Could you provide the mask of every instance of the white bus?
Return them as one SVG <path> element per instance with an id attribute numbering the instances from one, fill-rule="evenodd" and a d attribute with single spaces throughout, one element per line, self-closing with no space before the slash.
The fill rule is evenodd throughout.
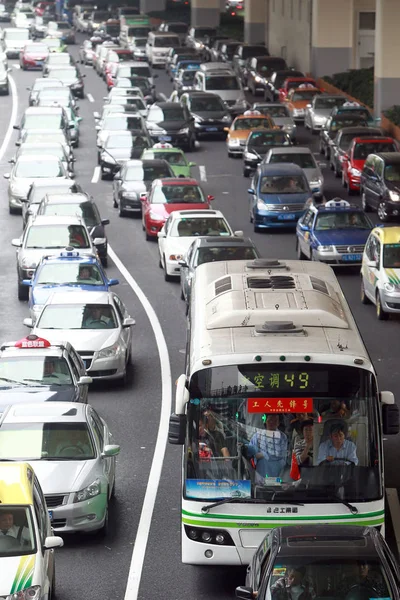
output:
<path id="1" fill-rule="evenodd" d="M 183 445 L 182 483 L 182 562 L 193 564 L 235 565 L 248 564 L 267 529 L 284 525 L 318 523 L 372 525 L 384 532 L 383 434 L 396 434 L 399 429 L 399 415 L 392 392 L 378 392 L 376 373 L 336 277 L 329 266 L 317 262 L 295 261 L 269 261 L 257 258 L 254 262 L 238 261 L 210 263 L 198 266 L 192 292 L 188 328 L 186 373 L 177 380 L 175 413 L 170 417 L 169 443 Z"/>

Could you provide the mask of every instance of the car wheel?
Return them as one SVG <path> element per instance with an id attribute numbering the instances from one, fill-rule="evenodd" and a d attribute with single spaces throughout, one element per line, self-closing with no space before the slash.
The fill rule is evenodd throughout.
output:
<path id="1" fill-rule="evenodd" d="M 169 282 L 173 280 L 173 278 L 172 276 L 168 274 L 166 264 L 165 254 L 163 257 L 164 267 L 163 265 L 164 271 L 164 278 L 166 282 Z"/>
<path id="2" fill-rule="evenodd" d="M 312 250 L 310 250 L 310 260 L 316 262 L 316 260 L 314 254 Z"/>
<path id="3" fill-rule="evenodd" d="M 126 214 L 125 210 L 122 209 L 121 204 L 120 202 L 119 208 L 119 212 L 117 213 L 120 215 L 118 216 L 122 218 L 126 216 Z"/>
<path id="4" fill-rule="evenodd" d="M 114 479 L 112 488 L 111 492 L 111 496 L 109 497 L 114 498 L 115 498 L 116 492 L 116 482 L 115 471 L 114 474 Z"/>
<path id="5" fill-rule="evenodd" d="M 389 219 L 388 215 L 386 211 L 386 207 L 384 202 L 379 202 L 377 213 L 379 218 L 382 222 L 387 222 Z"/>
<path id="6" fill-rule="evenodd" d="M 23 301 L 27 301 L 29 297 L 29 288 L 19 283 L 18 284 L 18 300 Z"/>
<path id="7" fill-rule="evenodd" d="M 162 263 L 161 256 L 159 256 L 159 268 L 163 269 L 164 268 Z"/>
<path id="8" fill-rule="evenodd" d="M 255 221 L 253 221 L 253 230 L 255 233 L 259 233 L 261 230 L 259 226 L 258 225 L 257 226 Z"/>
<path id="9" fill-rule="evenodd" d="M 101 170 L 101 180 L 105 180 L 107 179 L 107 175 L 105 174 L 103 170 Z"/>
<path id="10" fill-rule="evenodd" d="M 297 259 L 300 260 L 305 260 L 306 258 L 305 254 L 302 252 L 300 244 L 297 238 L 296 243 L 296 247 Z"/>
<path id="11" fill-rule="evenodd" d="M 146 241 L 151 241 L 153 240 L 152 236 L 149 235 L 145 229 L 145 235 Z"/>
<path id="12" fill-rule="evenodd" d="M 370 300 L 369 299 L 366 295 L 365 292 L 365 288 L 363 278 L 361 275 L 360 294 L 361 303 L 365 305 L 370 304 Z"/>
<path id="13" fill-rule="evenodd" d="M 191 136 L 188 143 L 188 150 L 189 152 L 193 152 L 195 148 L 195 140 L 193 135 L 191 135 Z"/>
<path id="14" fill-rule="evenodd" d="M 325 149 L 325 156 L 327 160 L 330 160 L 331 153 L 329 148 L 327 146 Z"/>
<path id="15" fill-rule="evenodd" d="M 371 210 L 366 197 L 365 191 L 362 191 L 362 197 L 361 201 L 362 205 L 362 210 L 363 208 L 364 212 L 370 212 L 370 210 Z"/>
<path id="16" fill-rule="evenodd" d="M 384 311 L 382 306 L 381 299 L 379 291 L 377 291 L 376 294 L 376 315 L 379 321 L 380 320 L 388 320 L 389 316 L 389 314 Z"/>
<path id="17" fill-rule="evenodd" d="M 55 570 L 55 566 L 53 566 L 52 582 L 49 594 L 49 600 L 55 600 L 56 596 L 56 581 Z"/>
<path id="18" fill-rule="evenodd" d="M 248 170 L 244 169 L 243 171 L 243 175 L 245 178 L 249 178 L 250 174 L 250 172 Z"/>
<path id="19" fill-rule="evenodd" d="M 181 288 L 180 299 L 183 301 L 185 301 L 185 298 L 182 287 Z"/>
<path id="20" fill-rule="evenodd" d="M 16 208 L 9 206 L 9 214 L 12 215 L 18 214 L 19 211 Z"/>
<path id="21" fill-rule="evenodd" d="M 108 257 L 107 255 L 102 257 L 101 258 L 101 263 L 103 267 L 107 268 L 108 264 Z"/>
<path id="22" fill-rule="evenodd" d="M 325 149 L 322 143 L 320 141 L 319 147 L 319 151 L 321 155 L 325 155 Z"/>

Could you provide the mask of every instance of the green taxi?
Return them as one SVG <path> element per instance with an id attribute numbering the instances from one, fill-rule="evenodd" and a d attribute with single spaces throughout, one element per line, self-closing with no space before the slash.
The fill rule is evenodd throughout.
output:
<path id="1" fill-rule="evenodd" d="M 83 117 L 78 116 L 72 107 L 63 107 L 67 114 L 70 126 L 71 127 L 70 132 L 71 145 L 76 148 L 79 146 L 79 124 Z"/>
<path id="2" fill-rule="evenodd" d="M 58 52 L 58 53 L 67 51 L 67 45 L 59 38 L 58 38 L 47 37 L 43 38 L 43 43 L 47 45 L 48 48 L 50 53 L 53 53 Z"/>
<path id="3" fill-rule="evenodd" d="M 191 171 L 191 167 L 197 166 L 195 162 L 188 162 L 184 153 L 181 149 L 174 147 L 170 144 L 164 143 L 157 143 L 152 147 L 144 150 L 140 159 L 157 159 L 166 160 L 169 164 L 176 177 L 192 177 Z"/>

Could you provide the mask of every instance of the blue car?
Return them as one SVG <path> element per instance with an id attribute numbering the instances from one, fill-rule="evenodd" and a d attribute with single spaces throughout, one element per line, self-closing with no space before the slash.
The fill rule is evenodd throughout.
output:
<path id="1" fill-rule="evenodd" d="M 108 279 L 97 257 L 93 256 L 82 255 L 76 250 L 68 249 L 55 255 L 42 257 L 31 280 L 24 280 L 23 284 L 30 287 L 29 300 L 29 307 L 32 319 L 35 321 L 47 300 L 54 290 L 61 291 L 75 291 L 79 289 L 86 291 L 108 291 L 110 287 L 119 284 L 118 279 Z"/>
<path id="2" fill-rule="evenodd" d="M 319 206 L 310 205 L 304 215 L 297 223 L 296 236 L 297 253 L 298 259 L 308 259 L 322 262 L 332 265 L 353 266 L 361 264 L 365 244 L 370 232 L 374 226 L 368 217 L 361 208 L 350 204 L 344 200 L 337 198 Z"/>
<path id="3" fill-rule="evenodd" d="M 259 166 L 252 181 L 252 187 L 248 189 L 250 220 L 254 227 L 255 232 L 268 228 L 295 227 L 298 219 L 303 216 L 307 203 L 312 202 L 312 193 L 303 169 L 293 163 L 281 163 L 277 164 L 263 164 Z"/>
<path id="4" fill-rule="evenodd" d="M 177 62 L 176 65 L 171 66 L 171 81 L 175 78 L 180 69 L 185 69 L 196 70 L 200 69 L 201 61 L 192 60 L 188 59 L 184 59 Z"/>

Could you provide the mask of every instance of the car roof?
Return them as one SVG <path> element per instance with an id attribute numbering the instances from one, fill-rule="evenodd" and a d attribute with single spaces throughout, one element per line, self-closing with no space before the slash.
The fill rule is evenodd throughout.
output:
<path id="1" fill-rule="evenodd" d="M 68 216 L 61 216 L 57 215 L 53 216 L 41 215 L 37 215 L 31 223 L 30 226 L 54 225 L 80 225 L 84 226 L 82 219 L 76 216 L 66 215 Z"/>
<path id="2" fill-rule="evenodd" d="M 59 304 L 102 304 L 107 305 L 111 304 L 111 293 L 104 291 L 85 291 L 81 289 L 80 290 L 67 292 L 55 291 L 50 297 L 47 302 L 47 305 L 52 304 L 54 305 Z"/>
<path id="3" fill-rule="evenodd" d="M 375 227 L 371 232 L 379 237 L 383 244 L 400 244 L 400 226 L 390 226 L 388 227 Z"/>
<path id="4" fill-rule="evenodd" d="M 75 180 L 56 178 L 44 178 L 44 180 L 36 180 L 32 183 L 32 187 L 37 188 L 42 188 L 59 186 L 60 187 L 67 188 L 76 185 Z"/>
<path id="5" fill-rule="evenodd" d="M 50 193 L 46 195 L 46 199 L 48 204 L 69 204 L 67 203 L 75 204 L 83 202 L 94 202 L 93 198 L 92 198 L 87 194 L 83 192 L 76 193 L 70 192 L 64 193 Z"/>
<path id="6" fill-rule="evenodd" d="M 269 164 L 261 164 L 259 168 L 261 174 L 270 175 L 304 175 L 303 169 L 299 166 L 295 164 L 291 163 L 273 163 Z"/>
<path id="7" fill-rule="evenodd" d="M 297 87 L 299 88 L 293 88 L 289 91 L 292 93 L 293 96 L 295 92 L 302 92 L 306 91 L 308 92 L 313 91 L 317 91 L 321 93 L 321 90 L 318 88 L 314 87 L 310 88 L 311 87 L 303 88 Z"/>
<path id="8" fill-rule="evenodd" d="M 275 147 L 270 149 L 270 152 L 276 154 L 313 154 L 311 150 L 307 147 L 303 147 L 293 146 L 291 147 Z M 282 133 L 282 130 L 278 130 L 278 132 Z"/>
<path id="9" fill-rule="evenodd" d="M 151 152 L 155 153 L 159 153 L 163 152 L 184 154 L 184 151 L 181 149 L 176 147 L 168 148 L 155 148 L 154 146 L 146 149 L 142 152 L 145 153 Z"/>
<path id="10" fill-rule="evenodd" d="M 178 219 L 188 217 L 193 218 L 197 217 L 203 219 L 207 217 L 216 218 L 225 218 L 222 212 L 218 210 L 211 210 L 213 209 L 205 210 L 193 210 L 187 209 L 189 210 L 173 211 L 170 215 L 172 219 Z"/>
<path id="11" fill-rule="evenodd" d="M 29 107 L 25 110 L 24 115 L 31 115 L 29 114 L 37 115 L 46 114 L 44 115 L 51 114 L 55 114 L 62 113 L 62 107 L 56 106 L 49 107 L 45 107 L 33 106 L 34 107 Z"/>
<path id="12" fill-rule="evenodd" d="M 229 236 L 208 236 L 204 237 L 200 237 L 193 242 L 199 247 L 209 247 L 210 245 L 223 247 L 226 246 L 233 247 L 231 246 L 236 246 L 240 247 L 247 246 L 255 247 L 253 242 L 250 238 Z"/>
<path id="13" fill-rule="evenodd" d="M 168 184 L 169 185 L 196 185 L 198 186 L 199 184 L 197 180 L 193 178 L 185 178 L 181 177 L 177 178 L 172 177 L 170 178 L 161 178 L 155 181 L 159 182 L 160 185 Z"/>
<path id="14" fill-rule="evenodd" d="M 1 425 L 5 423 L 26 423 L 28 419 L 30 423 L 52 422 L 58 423 L 62 422 L 69 423 L 74 422 L 79 423 L 86 422 L 86 417 L 87 405 L 83 403 L 65 402 L 48 402 L 40 403 L 20 403 L 8 406 L 1 419 Z"/>
<path id="15" fill-rule="evenodd" d="M 265 115 L 259 114 L 261 115 L 253 115 L 255 114 L 249 115 L 245 115 L 243 114 L 238 116 L 235 118 L 235 122 L 236 120 L 249 119 L 260 119 L 269 120 L 269 117 Z"/>
<path id="16" fill-rule="evenodd" d="M 387 163 L 397 164 L 400 163 L 400 152 L 386 152 L 382 153 L 375 153 L 373 154 L 381 158 Z"/>
<path id="17" fill-rule="evenodd" d="M 344 121 L 348 119 L 350 115 L 342 113 L 344 114 L 337 114 L 333 115 L 331 114 L 332 119 L 336 120 L 335 121 L 335 122 L 339 122 L 342 120 Z M 352 117 L 350 118 L 355 119 L 361 121 L 365 121 L 365 116 L 359 115 L 352 115 Z"/>
<path id="18" fill-rule="evenodd" d="M 73 262 L 86 265 L 94 265 L 99 266 L 99 259 L 93 254 L 84 254 L 76 256 L 60 256 L 60 254 L 50 254 L 43 256 L 40 262 L 41 267 L 45 263 L 54 263 Z M 74 248 L 73 254 L 78 251 Z M 65 250 L 60 252 L 68 252 Z"/>
<path id="19" fill-rule="evenodd" d="M 48 140 L 50 141 L 38 142 L 23 142 L 19 148 L 18 151 L 23 150 L 21 149 L 40 148 L 48 148 L 46 147 L 52 148 L 56 147 L 59 148 L 63 148 L 63 145 L 58 141 L 54 141 Z"/>
<path id="20" fill-rule="evenodd" d="M 39 156 L 33 155 L 22 155 L 17 158 L 18 163 L 23 162 L 21 163 L 28 162 L 36 162 L 39 160 L 44 160 L 44 159 L 49 162 L 55 162 L 59 163 L 60 159 L 56 156 L 51 154 L 40 154 Z"/>
<path id="21" fill-rule="evenodd" d="M 188 95 L 188 96 L 203 97 L 207 98 L 214 97 L 219 98 L 221 97 L 217 94 L 212 92 L 209 92 L 192 90 L 184 93 Z"/>

